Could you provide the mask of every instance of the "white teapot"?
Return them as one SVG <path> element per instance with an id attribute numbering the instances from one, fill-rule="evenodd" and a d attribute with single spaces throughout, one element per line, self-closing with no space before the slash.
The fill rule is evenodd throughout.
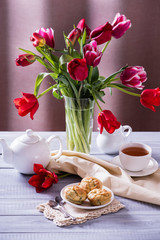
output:
<path id="1" fill-rule="evenodd" d="M 96 142 L 98 147 L 101 152 L 108 154 L 114 154 L 118 153 L 118 152 L 120 148 L 126 141 L 128 137 L 131 133 L 132 132 L 132 128 L 128 125 L 124 125 L 124 126 L 121 125 L 119 129 L 117 129 L 111 134 L 109 134 L 104 128 L 102 134 L 99 133 L 96 139 Z M 127 132 L 124 131 L 128 130 L 127 131 Z"/>
<path id="2" fill-rule="evenodd" d="M 3 160 L 7 162 L 12 164 L 14 168 L 15 168 L 21 173 L 28 174 L 32 174 L 34 173 L 33 168 L 34 163 L 41 164 L 42 164 L 44 168 L 46 167 L 51 159 L 56 159 L 60 157 L 62 153 L 62 144 L 61 139 L 57 136 L 54 135 L 49 137 L 47 140 L 35 134 L 34 133 L 31 129 L 27 129 L 25 134 L 17 138 L 11 143 L 10 148 L 4 139 L 0 139 L 0 142 L 2 146 L 3 150 L 2 157 L 3 155 Z M 53 156 L 51 156 L 50 148 L 49 146 L 52 139 L 57 139 L 59 142 L 60 146 L 59 150 L 57 154 Z"/>

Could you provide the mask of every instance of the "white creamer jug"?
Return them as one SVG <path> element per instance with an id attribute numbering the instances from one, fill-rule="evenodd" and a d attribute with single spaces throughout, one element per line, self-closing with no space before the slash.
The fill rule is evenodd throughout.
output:
<path id="1" fill-rule="evenodd" d="M 122 126 L 121 124 L 120 128 L 115 130 L 114 133 L 110 134 L 104 129 L 103 130 L 102 134 L 99 133 L 96 139 L 96 142 L 98 147 L 101 152 L 108 154 L 114 154 L 118 153 L 119 150 L 121 146 L 125 143 L 128 137 L 131 133 L 132 132 L 132 128 L 128 125 L 127 125 Z"/>

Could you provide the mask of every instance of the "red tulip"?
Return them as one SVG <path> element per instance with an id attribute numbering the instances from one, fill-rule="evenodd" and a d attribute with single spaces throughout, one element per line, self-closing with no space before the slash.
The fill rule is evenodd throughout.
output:
<path id="1" fill-rule="evenodd" d="M 126 86 L 139 89 L 143 89 L 144 86 L 141 84 L 147 80 L 147 78 L 146 73 L 143 67 L 141 66 L 134 66 L 132 67 L 128 67 L 121 73 L 120 78 L 122 82 L 122 84 L 124 84 Z"/>
<path id="2" fill-rule="evenodd" d="M 54 30 L 51 28 L 46 28 L 48 29 L 42 28 L 41 28 L 35 32 L 37 32 L 37 33 L 45 39 L 47 45 L 51 47 L 52 48 L 54 48 L 55 43 L 54 38 Z"/>
<path id="3" fill-rule="evenodd" d="M 95 29 L 90 33 L 90 37 L 91 39 L 96 41 L 98 45 L 99 45 L 111 40 L 112 26 L 109 22 L 107 22 L 103 25 L 102 25 Z"/>
<path id="4" fill-rule="evenodd" d="M 76 80 L 81 81 L 85 80 L 88 76 L 88 68 L 86 63 L 86 59 L 85 58 L 83 59 L 74 59 L 69 62 L 68 67 L 68 71 L 72 79 Z"/>
<path id="5" fill-rule="evenodd" d="M 129 19 L 128 21 L 125 15 L 120 15 L 120 13 L 117 13 L 112 24 L 113 27 L 112 32 L 112 36 L 116 38 L 117 39 L 121 37 L 131 26 L 131 22 Z"/>
<path id="6" fill-rule="evenodd" d="M 86 62 L 89 66 L 93 66 L 93 67 L 97 66 L 100 62 L 102 56 L 102 52 L 100 52 L 97 48 L 97 42 L 95 41 L 91 41 L 90 43 L 85 45 L 83 49 L 84 53 L 84 56 L 86 60 Z"/>
<path id="7" fill-rule="evenodd" d="M 43 47 L 46 43 L 45 37 L 44 39 L 40 34 L 39 35 L 36 31 L 34 34 L 33 32 L 33 36 L 29 39 L 32 41 L 33 41 L 33 46 L 35 47 L 40 46 L 38 47 Z"/>
<path id="8" fill-rule="evenodd" d="M 143 106 L 148 108 L 155 112 L 156 111 L 154 107 L 155 106 L 160 106 L 160 89 L 158 88 L 154 89 L 145 89 L 141 94 L 141 96 L 140 101 Z"/>
<path id="9" fill-rule="evenodd" d="M 73 46 L 74 46 L 76 42 L 80 36 L 81 34 L 81 30 L 77 28 L 76 28 L 72 30 L 67 37 L 68 39 L 66 41 L 67 45 L 70 46 L 70 42 L 71 42 Z M 69 38 L 70 41 L 68 41 Z"/>
<path id="10" fill-rule="evenodd" d="M 34 94 L 26 93 L 22 93 L 23 98 L 18 98 L 14 99 L 14 103 L 16 107 L 18 110 L 18 114 L 23 117 L 24 116 L 25 116 L 29 113 L 30 113 L 30 117 L 33 121 L 33 117 L 39 106 L 38 100 L 37 99 Z"/>
<path id="11" fill-rule="evenodd" d="M 91 31 L 87 24 L 85 23 L 85 19 L 81 19 L 77 25 L 77 28 L 81 30 L 81 32 L 82 34 L 85 28 L 86 30 L 86 35 L 87 39 L 89 36 Z"/>
<path id="12" fill-rule="evenodd" d="M 34 171 L 37 175 L 32 176 L 29 180 L 29 184 L 35 187 L 36 187 L 36 192 L 38 192 L 38 193 L 43 191 L 48 188 L 52 186 L 52 184 L 56 184 L 58 182 L 58 178 L 57 176 L 53 171 L 53 173 L 47 170 L 42 166 L 44 165 L 38 164 L 34 164 Z"/>
<path id="13" fill-rule="evenodd" d="M 17 59 L 14 61 L 16 61 L 16 65 L 19 66 L 23 66 L 21 67 L 27 66 L 33 63 L 36 59 L 37 58 L 33 55 L 27 54 L 21 54 L 23 55 L 19 55 Z"/>
<path id="14" fill-rule="evenodd" d="M 121 124 L 120 125 L 120 121 L 119 123 L 116 118 L 111 111 L 107 110 L 104 110 L 100 113 L 99 114 L 97 118 L 98 124 L 100 128 L 100 135 L 103 131 L 103 128 L 105 128 L 108 133 L 112 134 L 115 130 L 119 128 Z"/>

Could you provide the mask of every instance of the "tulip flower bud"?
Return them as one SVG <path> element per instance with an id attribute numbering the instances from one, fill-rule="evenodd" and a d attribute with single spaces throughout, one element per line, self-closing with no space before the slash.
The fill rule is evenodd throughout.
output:
<path id="1" fill-rule="evenodd" d="M 102 25 L 95 29 L 90 33 L 90 37 L 91 39 L 96 41 L 98 45 L 105 43 L 106 43 L 106 42 L 111 40 L 111 36 L 112 28 L 111 24 L 108 22 L 107 22 L 103 25 Z"/>
<path id="2" fill-rule="evenodd" d="M 24 67 L 29 65 L 33 63 L 36 59 L 37 58 L 33 55 L 27 54 L 21 54 L 23 55 L 19 55 L 17 59 L 14 61 L 16 61 L 16 65 L 19 66 L 20 66 Z"/>
<path id="3" fill-rule="evenodd" d="M 80 36 L 81 34 L 81 30 L 77 28 L 76 28 L 72 30 L 69 34 L 67 38 L 68 38 L 66 41 L 67 46 L 69 47 L 70 46 L 70 42 L 71 42 L 73 47 Z"/>
<path id="4" fill-rule="evenodd" d="M 154 89 L 145 89 L 141 94 L 141 96 L 140 101 L 143 106 L 148 108 L 155 112 L 156 111 L 154 107 L 155 106 L 160 106 L 160 89 L 158 88 Z"/>
<path id="5" fill-rule="evenodd" d="M 86 59 L 85 58 L 83 59 L 74 59 L 69 62 L 68 67 L 68 71 L 72 79 L 76 80 L 81 81 L 85 80 L 88 76 L 88 68 L 86 63 Z"/>
<path id="6" fill-rule="evenodd" d="M 147 76 L 145 75 L 147 75 L 143 67 L 141 66 L 134 66 L 132 67 L 128 67 L 122 72 L 120 76 L 120 80 L 121 80 L 123 85 L 130 87 L 139 89 L 143 89 L 145 87 L 141 84 L 147 80 Z"/>
<path id="7" fill-rule="evenodd" d="M 111 111 L 107 110 L 104 110 L 100 113 L 99 114 L 97 118 L 98 124 L 100 128 L 100 135 L 103 131 L 103 128 L 105 128 L 108 133 L 112 134 L 115 130 L 119 128 L 121 124 L 120 125 L 120 121 L 119 123 L 116 118 Z"/>
<path id="8" fill-rule="evenodd" d="M 96 67 L 100 62 L 102 56 L 102 52 L 100 52 L 97 48 L 97 42 L 95 41 L 91 41 L 90 43 L 85 45 L 83 49 L 84 53 L 84 56 L 86 60 L 86 63 L 90 66 Z"/>
<path id="9" fill-rule="evenodd" d="M 113 27 L 112 32 L 112 36 L 116 38 L 117 39 L 121 37 L 131 26 L 131 22 L 129 19 L 128 21 L 125 15 L 120 15 L 120 13 L 117 13 L 112 24 Z"/>
<path id="10" fill-rule="evenodd" d="M 33 41 L 33 46 L 35 47 L 40 46 L 38 47 L 43 47 L 46 43 L 46 41 L 41 35 L 36 32 L 32 34 L 34 35 L 29 39 L 32 41 Z"/>

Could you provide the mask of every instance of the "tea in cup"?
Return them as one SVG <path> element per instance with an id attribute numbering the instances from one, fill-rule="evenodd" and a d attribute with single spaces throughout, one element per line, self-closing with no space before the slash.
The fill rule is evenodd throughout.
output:
<path id="1" fill-rule="evenodd" d="M 141 143 L 129 143 L 124 145 L 120 148 L 119 155 L 120 161 L 123 167 L 128 170 L 131 171 L 141 171 L 145 169 L 148 165 L 151 158 L 152 151 L 151 147 L 145 144 Z"/>

